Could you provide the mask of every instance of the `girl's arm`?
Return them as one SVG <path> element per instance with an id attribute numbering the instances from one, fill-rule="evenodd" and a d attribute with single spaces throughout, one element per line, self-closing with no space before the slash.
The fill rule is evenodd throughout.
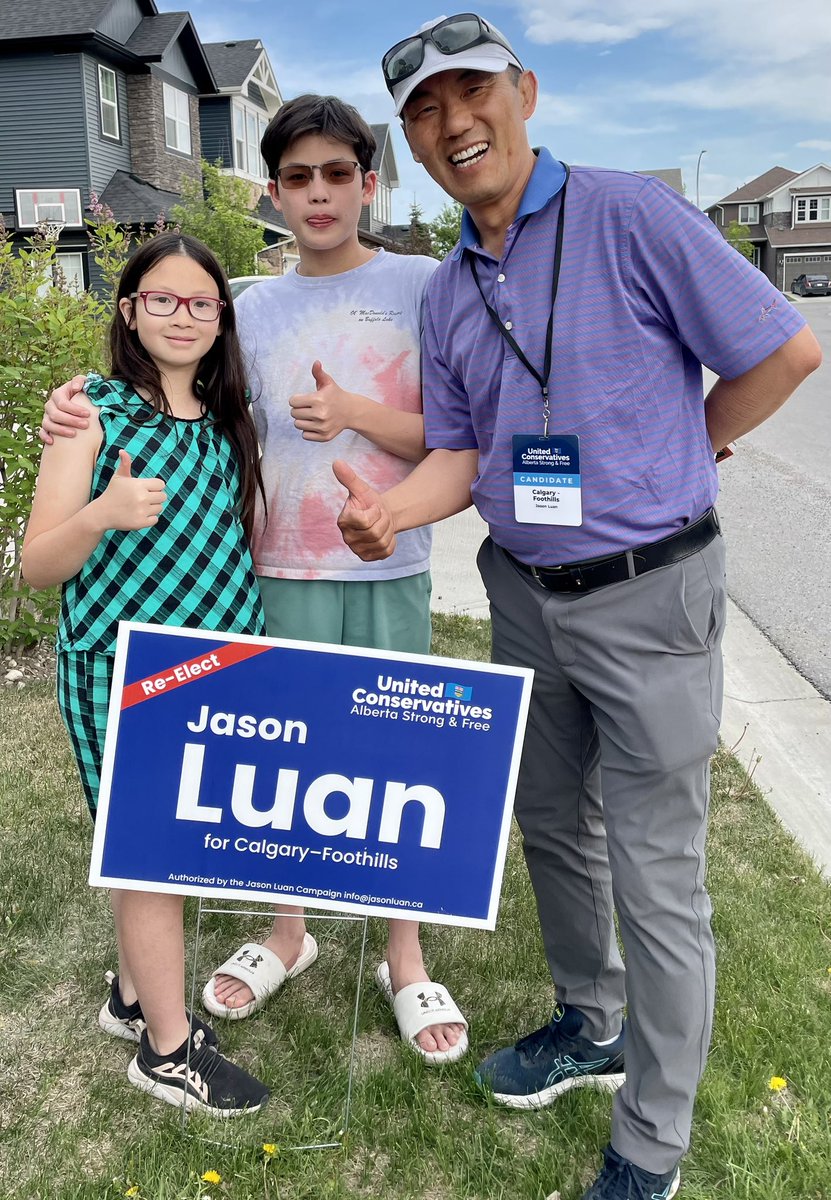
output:
<path id="1" fill-rule="evenodd" d="M 32 511 L 23 544 L 22 569 L 25 581 L 35 588 L 43 588 L 64 582 L 79 572 L 106 532 L 111 529 L 134 530 L 154 526 L 166 499 L 163 482 L 158 479 L 132 478 L 130 456 L 123 450 L 119 451 L 120 464 L 103 494 L 90 502 L 89 497 L 94 465 L 101 442 L 101 428 L 97 410 L 89 404 L 89 427 L 79 431 L 75 440 L 60 439 L 44 448 Z"/>

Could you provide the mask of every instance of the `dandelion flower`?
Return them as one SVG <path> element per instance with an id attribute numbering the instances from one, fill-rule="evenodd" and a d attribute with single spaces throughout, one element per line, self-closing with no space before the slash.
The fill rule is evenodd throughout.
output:
<path id="1" fill-rule="evenodd" d="M 261 1146 L 265 1154 L 270 1157 L 274 1155 L 277 1151 L 277 1145 L 272 1143 L 265 1143 Z"/>
<path id="2" fill-rule="evenodd" d="M 787 1081 L 785 1078 L 778 1076 L 772 1076 L 768 1083 L 769 1089 L 773 1092 L 780 1092 L 787 1087 Z"/>
<path id="3" fill-rule="evenodd" d="M 137 1197 L 139 1194 L 139 1185 L 132 1185 L 124 1193 L 125 1197 Z"/>
<path id="4" fill-rule="evenodd" d="M 219 1173 L 212 1169 L 204 1172 L 201 1178 L 203 1182 L 211 1184 L 217 1184 L 221 1182 L 221 1177 Z"/>

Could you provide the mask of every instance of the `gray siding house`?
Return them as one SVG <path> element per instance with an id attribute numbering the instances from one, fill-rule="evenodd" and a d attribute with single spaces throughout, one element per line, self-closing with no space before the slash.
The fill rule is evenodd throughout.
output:
<path id="1" fill-rule="evenodd" d="M 0 0 L 0 214 L 17 243 L 47 222 L 67 279 L 85 288 L 100 282 L 89 254 L 84 218 L 93 192 L 109 205 L 120 223 L 150 225 L 178 199 L 184 177 L 200 177 L 201 144 L 198 97 L 217 94 L 217 84 L 188 13 L 159 13 L 153 0 Z"/>
<path id="2" fill-rule="evenodd" d="M 801 173 L 777 166 L 726 196 L 705 211 L 724 235 L 733 221 L 747 227 L 754 250 L 753 262 L 781 291 L 789 291 L 796 276 L 805 273 L 831 274 L 831 167 L 821 163 Z"/>

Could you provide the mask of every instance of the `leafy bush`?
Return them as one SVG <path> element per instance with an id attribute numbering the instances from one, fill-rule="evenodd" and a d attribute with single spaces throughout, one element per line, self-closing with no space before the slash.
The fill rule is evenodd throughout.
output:
<path id="1" fill-rule="evenodd" d="M 104 371 L 107 362 L 106 343 L 110 304 L 89 292 L 70 291 L 57 263 L 54 247 L 41 232 L 28 239 L 24 247 L 15 252 L 6 229 L 0 223 L 0 487 L 2 491 L 0 513 L 0 647 L 17 648 L 32 644 L 53 630 L 58 610 L 58 590 L 34 593 L 20 578 L 22 540 L 34 493 L 41 447 L 37 434 L 45 401 L 52 389 L 82 369 Z M 129 236 L 104 215 L 90 223 L 92 251 L 109 286 L 117 276 L 129 250 Z"/>

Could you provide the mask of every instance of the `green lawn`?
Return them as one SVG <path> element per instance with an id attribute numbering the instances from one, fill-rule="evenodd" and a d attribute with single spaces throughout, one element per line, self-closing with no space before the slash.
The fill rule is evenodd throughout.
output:
<path id="1" fill-rule="evenodd" d="M 272 1085 L 272 1101 L 262 1115 L 226 1124 L 195 1118 L 182 1133 L 178 1111 L 137 1092 L 125 1080 L 132 1047 L 100 1034 L 95 1016 L 106 995 L 102 972 L 116 964 L 107 897 L 84 884 L 91 834 L 69 748 L 48 687 L 0 690 L 0 965 L 0 1197 L 101 1200 L 130 1195 L 149 1200 L 277 1198 L 287 1200 L 543 1200 L 553 1193 L 576 1200 L 593 1177 L 609 1130 L 610 1097 L 576 1091 L 545 1112 L 501 1112 L 481 1098 L 471 1082 L 471 1065 L 491 1049 L 547 1021 L 552 1001 L 532 897 L 516 838 L 512 842 L 497 933 L 427 927 L 427 959 L 472 1021 L 470 1059 L 445 1070 L 427 1069 L 396 1040 L 392 1018 L 371 981 L 383 949 L 383 924 L 371 921 L 362 996 L 352 1117 L 344 1149 L 298 1152 L 288 1147 L 335 1138 L 341 1129 L 361 924 L 316 921 L 320 961 L 252 1019 L 219 1027 L 223 1048 Z M 713 1049 L 696 1110 L 692 1151 L 683 1164 L 683 1200 L 820 1200 L 831 1197 L 831 1038 L 831 891 L 785 834 L 735 761 L 721 753 L 715 761 L 709 882 L 715 905 L 720 974 Z M 266 930 L 267 918 L 206 917 L 199 966 L 199 979 L 241 941 Z M 485 659 L 489 643 L 486 622 L 436 617 L 436 652 Z M 778 1093 L 768 1087 L 774 1075 L 788 1080 Z M 270 1159 L 261 1149 L 264 1142 L 279 1147 Z M 201 1181 L 206 1170 L 218 1173 L 220 1182 Z"/>

